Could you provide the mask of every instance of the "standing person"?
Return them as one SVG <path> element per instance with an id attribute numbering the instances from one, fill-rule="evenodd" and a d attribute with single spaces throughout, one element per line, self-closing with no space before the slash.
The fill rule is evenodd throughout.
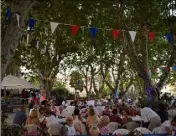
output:
<path id="1" fill-rule="evenodd" d="M 22 105 L 21 107 L 20 105 L 20 110 L 16 112 L 13 122 L 13 123 L 21 126 L 25 123 L 27 118 L 24 105 Z"/>
<path id="2" fill-rule="evenodd" d="M 41 94 L 39 95 L 40 101 L 39 99 L 40 103 L 41 103 L 41 102 L 46 100 L 46 95 L 45 91 L 41 91 Z"/>
<path id="3" fill-rule="evenodd" d="M 161 120 L 162 123 L 167 120 L 168 120 L 168 112 L 166 110 L 166 105 L 165 107 L 164 103 L 160 103 L 159 105 L 159 109 L 158 114 L 160 116 Z"/>
<path id="4" fill-rule="evenodd" d="M 151 132 L 154 128 L 155 128 L 160 126 L 161 124 L 161 119 L 157 113 L 150 108 L 146 107 L 139 110 L 141 111 L 138 111 L 138 114 L 142 116 L 141 117 L 143 120 L 145 124 L 149 123 L 148 128 Z"/>

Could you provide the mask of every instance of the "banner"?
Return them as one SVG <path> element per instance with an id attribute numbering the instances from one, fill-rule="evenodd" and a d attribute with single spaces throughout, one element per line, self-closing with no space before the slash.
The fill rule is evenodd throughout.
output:
<path id="1" fill-rule="evenodd" d="M 8 22 L 9 24 L 11 21 L 12 17 L 12 13 L 10 8 L 7 8 L 6 11 Z"/>
<path id="2" fill-rule="evenodd" d="M 135 41 L 136 33 L 135 31 L 129 31 L 130 36 L 132 40 L 133 43 Z"/>
<path id="3" fill-rule="evenodd" d="M 36 25 L 37 20 L 33 19 L 29 19 L 29 26 L 30 30 L 34 29 L 35 23 Z"/>
<path id="4" fill-rule="evenodd" d="M 54 22 L 50 22 L 51 30 L 52 33 L 54 33 L 54 32 L 57 27 L 59 23 Z"/>
<path id="5" fill-rule="evenodd" d="M 18 27 L 20 27 L 20 17 L 17 13 L 16 15 Z"/>
<path id="6" fill-rule="evenodd" d="M 166 37 L 169 43 L 172 41 L 172 36 L 174 36 L 170 33 L 166 34 Z"/>
<path id="7" fill-rule="evenodd" d="M 39 48 L 39 40 L 37 40 L 37 51 Z"/>
<path id="8" fill-rule="evenodd" d="M 112 30 L 112 33 L 115 41 L 117 39 L 120 33 L 120 30 Z"/>
<path id="9" fill-rule="evenodd" d="M 93 39 L 95 38 L 98 30 L 96 29 L 98 28 L 93 27 L 91 29 L 90 27 L 90 32 Z"/>
<path id="10" fill-rule="evenodd" d="M 73 36 L 76 36 L 77 32 L 78 33 L 80 26 L 74 25 L 71 26 Z"/>
<path id="11" fill-rule="evenodd" d="M 155 35 L 155 33 L 153 32 L 149 32 L 148 35 L 151 42 L 152 43 L 154 43 Z"/>

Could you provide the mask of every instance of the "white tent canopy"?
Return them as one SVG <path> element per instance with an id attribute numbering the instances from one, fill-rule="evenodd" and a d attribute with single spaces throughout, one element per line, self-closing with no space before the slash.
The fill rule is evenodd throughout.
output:
<path id="1" fill-rule="evenodd" d="M 7 75 L 9 76 L 6 76 L 3 80 L 1 84 L 1 89 L 27 89 L 31 88 L 35 89 L 39 89 L 39 87 L 37 87 L 28 82 L 24 79 L 19 78 L 11 75 Z"/>

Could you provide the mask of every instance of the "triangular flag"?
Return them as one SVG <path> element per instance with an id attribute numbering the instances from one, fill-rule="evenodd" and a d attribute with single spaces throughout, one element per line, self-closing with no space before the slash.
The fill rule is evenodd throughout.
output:
<path id="1" fill-rule="evenodd" d="M 27 43 L 28 45 L 29 41 L 30 36 L 27 32 Z"/>
<path id="2" fill-rule="evenodd" d="M 173 70 L 175 70 L 176 72 L 176 64 L 173 68 Z"/>
<path id="3" fill-rule="evenodd" d="M 57 27 L 59 23 L 54 22 L 50 22 L 51 28 L 51 32 L 54 33 L 54 32 Z"/>
<path id="4" fill-rule="evenodd" d="M 155 37 L 155 33 L 153 32 L 149 32 L 148 35 L 151 42 L 152 44 L 154 41 Z"/>
<path id="5" fill-rule="evenodd" d="M 169 43 L 171 42 L 172 38 L 173 35 L 170 33 L 168 33 L 167 35 L 166 33 L 166 37 Z"/>
<path id="6" fill-rule="evenodd" d="M 94 27 L 90 28 L 91 35 L 93 39 L 95 38 L 97 33 L 98 29 Z"/>
<path id="7" fill-rule="evenodd" d="M 173 68 L 171 66 L 170 69 L 171 73 L 173 70 Z"/>
<path id="8" fill-rule="evenodd" d="M 80 27 L 81 26 L 73 25 L 71 26 L 72 32 L 72 33 L 75 37 L 77 33 Z"/>
<path id="9" fill-rule="evenodd" d="M 7 20 L 8 18 L 8 23 L 10 23 L 12 18 L 12 15 L 11 10 L 12 9 L 8 8 L 6 10 Z"/>
<path id="10" fill-rule="evenodd" d="M 33 19 L 29 19 L 29 26 L 30 30 L 34 29 L 35 23 L 36 25 L 37 20 Z"/>
<path id="11" fill-rule="evenodd" d="M 166 67 L 166 72 L 169 72 L 170 68 L 168 67 Z"/>
<path id="12" fill-rule="evenodd" d="M 20 15 L 16 14 L 17 22 L 19 28 L 20 26 Z"/>
<path id="13" fill-rule="evenodd" d="M 112 30 L 112 33 L 115 41 L 117 39 L 120 33 L 120 30 Z"/>
<path id="14" fill-rule="evenodd" d="M 135 31 L 129 31 L 129 33 L 133 42 L 135 41 L 136 33 Z"/>
<path id="15" fill-rule="evenodd" d="M 39 48 L 39 40 L 37 40 L 37 51 Z"/>

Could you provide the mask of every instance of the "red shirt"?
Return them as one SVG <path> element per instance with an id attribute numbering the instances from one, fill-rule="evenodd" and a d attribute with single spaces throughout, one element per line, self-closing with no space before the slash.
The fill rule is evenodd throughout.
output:
<path id="1" fill-rule="evenodd" d="M 118 122 L 116 123 L 122 124 L 122 119 L 117 115 L 113 115 L 115 114 L 109 116 L 110 122 Z"/>

